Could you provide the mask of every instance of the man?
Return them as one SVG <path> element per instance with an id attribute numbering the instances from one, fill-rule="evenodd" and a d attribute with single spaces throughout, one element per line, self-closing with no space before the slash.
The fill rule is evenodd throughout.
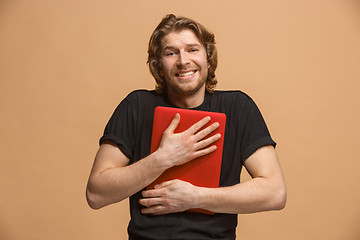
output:
<path id="1" fill-rule="evenodd" d="M 250 97 L 240 91 L 213 91 L 216 84 L 215 73 L 217 58 L 214 35 L 197 22 L 187 18 L 178 18 L 173 15 L 168 15 L 161 22 L 152 35 L 149 43 L 148 58 L 149 67 L 157 83 L 155 91 L 140 90 L 130 93 L 119 105 L 110 119 L 100 140 L 100 147 L 96 156 L 87 187 L 87 199 L 91 208 L 98 209 L 130 197 L 131 220 L 128 227 L 129 239 L 235 239 L 235 231 L 237 223 L 237 214 L 283 209 L 286 201 L 286 188 L 275 150 L 276 143 L 272 140 L 260 112 Z M 215 123 L 204 129 L 199 131 L 209 120 L 207 116 L 182 133 L 173 133 L 181 119 L 177 114 L 163 135 L 160 146 L 154 153 L 150 154 L 151 135 L 154 110 L 156 106 L 176 107 L 226 113 L 227 117 L 222 164 L 219 188 L 203 188 L 178 180 L 161 183 L 151 190 L 145 188 L 170 167 L 182 164 L 217 150 L 213 143 L 220 138 L 219 134 L 207 138 L 219 125 Z M 240 174 L 243 165 L 253 178 L 248 181 L 240 183 Z M 185 211 L 194 208 L 200 208 L 215 212 L 211 215 Z"/>

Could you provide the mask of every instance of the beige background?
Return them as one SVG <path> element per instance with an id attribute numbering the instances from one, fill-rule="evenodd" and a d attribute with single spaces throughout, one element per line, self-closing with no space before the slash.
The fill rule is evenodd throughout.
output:
<path id="1" fill-rule="evenodd" d="M 218 89 L 240 89 L 251 95 L 259 106 L 278 145 L 278 150 L 288 187 L 288 204 L 283 211 L 239 216 L 238 238 L 250 240 L 265 239 L 304 239 L 351 240 L 360 239 L 360 188 L 360 160 L 359 147 L 360 125 L 359 97 L 360 83 L 360 2 L 355 0 L 314 0 L 290 1 L 286 0 L 194 1 L 96 1 L 0 0 L 0 239 L 9 240 L 26 239 L 30 240 L 47 239 L 126 239 L 126 228 L 129 217 L 127 201 L 94 212 L 86 205 L 85 194 L 86 183 L 104 126 L 117 105 L 130 91 L 140 88 L 152 89 L 154 85 L 146 64 L 147 43 L 152 31 L 165 14 L 170 13 L 192 17 L 205 25 L 215 33 L 219 52 Z"/>

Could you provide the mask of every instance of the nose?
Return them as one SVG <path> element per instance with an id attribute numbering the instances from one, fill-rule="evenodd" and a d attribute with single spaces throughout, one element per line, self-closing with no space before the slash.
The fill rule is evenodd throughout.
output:
<path id="1" fill-rule="evenodd" d="M 178 55 L 178 63 L 177 61 L 178 66 L 184 66 L 188 64 L 189 62 L 188 56 L 187 55 L 185 51 L 180 51 Z"/>

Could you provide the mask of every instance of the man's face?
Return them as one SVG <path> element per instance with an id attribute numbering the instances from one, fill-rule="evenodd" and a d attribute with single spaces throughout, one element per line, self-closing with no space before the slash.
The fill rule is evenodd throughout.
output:
<path id="1" fill-rule="evenodd" d="M 178 32 L 172 32 L 166 35 L 162 40 L 162 54 L 161 59 L 162 69 L 160 73 L 165 79 L 167 87 L 167 91 L 169 95 L 176 96 L 192 95 L 201 91 L 205 92 L 205 82 L 207 78 L 209 65 L 207 58 L 206 50 L 194 33 L 190 29 L 185 29 Z"/>

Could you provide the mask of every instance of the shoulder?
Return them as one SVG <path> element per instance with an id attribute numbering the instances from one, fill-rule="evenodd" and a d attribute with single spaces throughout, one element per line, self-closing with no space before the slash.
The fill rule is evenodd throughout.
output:
<path id="1" fill-rule="evenodd" d="M 231 105 L 235 104 L 238 106 L 243 106 L 250 101 L 252 101 L 252 98 L 247 94 L 242 91 L 238 90 L 217 90 L 212 93 L 212 94 L 214 98 L 215 98 L 217 102 L 220 102 L 224 104 L 231 104 Z"/>
<path id="2" fill-rule="evenodd" d="M 238 98 L 246 100 L 252 98 L 249 95 L 244 92 L 240 90 L 217 90 L 213 92 L 214 95 L 221 96 L 228 98 Z"/>
<path id="3" fill-rule="evenodd" d="M 125 105 L 135 113 L 144 114 L 153 114 L 155 107 L 160 105 L 164 105 L 164 97 L 162 94 L 158 94 L 155 90 L 147 90 L 141 89 L 139 90 L 135 90 L 129 93 L 123 100 L 121 104 L 121 105 Z"/>
<path id="4" fill-rule="evenodd" d="M 131 92 L 126 96 L 124 100 L 125 100 L 132 104 L 139 104 L 154 101 L 161 96 L 153 90 L 152 90 L 138 89 L 140 90 L 135 90 Z"/>
<path id="5" fill-rule="evenodd" d="M 138 89 L 139 90 L 135 90 L 129 93 L 126 98 L 131 98 L 129 99 L 133 98 L 146 97 L 155 97 L 159 95 L 160 94 L 157 94 L 154 90 Z"/>

